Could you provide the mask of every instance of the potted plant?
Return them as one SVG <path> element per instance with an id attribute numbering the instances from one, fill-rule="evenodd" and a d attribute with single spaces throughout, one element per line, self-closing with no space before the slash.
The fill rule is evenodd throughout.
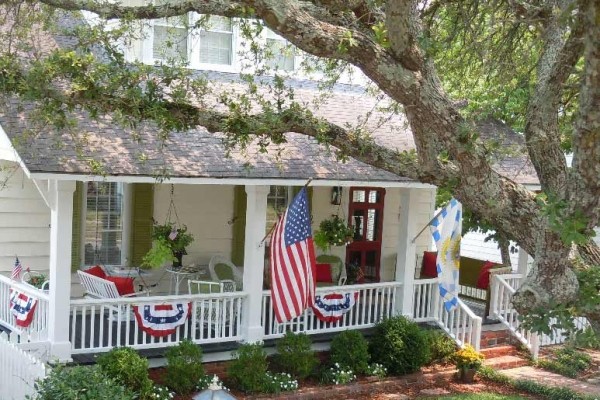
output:
<path id="1" fill-rule="evenodd" d="M 452 359 L 456 366 L 457 367 L 460 380 L 465 383 L 472 383 L 476 373 L 481 366 L 485 357 L 479 352 L 474 349 L 471 345 L 467 344 L 462 348 L 458 350 L 453 354 Z"/>
<path id="2" fill-rule="evenodd" d="M 23 276 L 23 282 L 27 285 L 31 286 L 39 290 L 46 291 L 46 293 L 49 289 L 49 282 L 48 277 L 44 274 L 36 272 L 26 272 Z"/>
<path id="3" fill-rule="evenodd" d="M 323 220 L 320 224 L 318 230 L 314 233 L 313 237 L 315 245 L 320 249 L 327 252 L 331 246 L 342 246 L 352 242 L 353 230 L 349 225 L 337 215 L 333 215 L 331 218 Z"/>
<path id="4" fill-rule="evenodd" d="M 173 223 L 157 224 L 155 223 L 153 227 L 153 238 L 152 247 L 144 257 L 141 265 L 151 267 L 161 267 L 165 262 L 172 261 L 175 268 L 181 267 L 183 255 L 187 254 L 186 247 L 194 241 L 193 235 L 187 232 L 187 227 L 185 225 L 178 227 Z"/>

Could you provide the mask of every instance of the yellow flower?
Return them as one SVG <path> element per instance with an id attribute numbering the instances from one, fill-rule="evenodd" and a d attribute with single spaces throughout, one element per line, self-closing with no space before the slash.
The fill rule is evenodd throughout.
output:
<path id="1" fill-rule="evenodd" d="M 485 358 L 482 354 L 474 349 L 471 345 L 467 344 L 461 349 L 457 350 L 454 354 L 452 358 L 458 368 L 461 369 L 479 368 Z"/>

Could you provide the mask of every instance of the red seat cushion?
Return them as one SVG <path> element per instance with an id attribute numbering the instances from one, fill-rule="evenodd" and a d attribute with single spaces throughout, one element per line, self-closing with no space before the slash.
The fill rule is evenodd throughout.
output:
<path id="1" fill-rule="evenodd" d="M 482 266 L 479 276 L 477 280 L 476 287 L 478 288 L 487 290 L 489 288 L 490 278 L 490 269 L 491 269 L 497 265 L 497 264 L 490 261 L 486 261 Z"/>
<path id="2" fill-rule="evenodd" d="M 106 273 L 102 268 L 101 266 L 97 265 L 96 266 L 89 268 L 83 271 L 91 275 L 104 279 L 106 279 L 108 275 Z"/>
<path id="3" fill-rule="evenodd" d="M 333 282 L 331 274 L 331 265 L 327 263 L 317 263 L 316 266 L 316 281 L 319 282 Z"/>
<path id="4" fill-rule="evenodd" d="M 118 292 L 121 296 L 130 294 L 135 292 L 134 285 L 134 279 L 130 277 L 121 277 L 107 276 L 106 279 L 107 280 L 115 283 Z"/>
<path id="5" fill-rule="evenodd" d="M 437 252 L 431 252 L 425 251 L 423 254 L 422 266 L 422 270 L 421 274 L 426 277 L 435 278 L 438 276 L 437 269 Z"/>

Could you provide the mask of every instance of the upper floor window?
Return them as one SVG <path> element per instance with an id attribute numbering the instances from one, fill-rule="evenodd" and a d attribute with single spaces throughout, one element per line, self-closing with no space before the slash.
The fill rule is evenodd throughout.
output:
<path id="1" fill-rule="evenodd" d="M 231 19 L 223 17 L 211 16 L 208 21 L 206 29 L 200 33 L 199 60 L 200 63 L 209 64 L 232 65 L 233 51 L 233 28 Z"/>
<path id="2" fill-rule="evenodd" d="M 266 64 L 271 68 L 277 70 L 290 71 L 294 71 L 295 67 L 295 54 L 294 47 L 290 45 L 287 41 L 268 29 L 266 29 L 266 35 L 267 57 Z"/>
<path id="3" fill-rule="evenodd" d="M 152 55 L 155 60 L 163 60 L 188 61 L 188 15 L 183 16 L 158 19 L 154 21 L 153 30 Z M 166 2 L 164 0 L 158 0 L 154 3 L 158 5 Z"/>

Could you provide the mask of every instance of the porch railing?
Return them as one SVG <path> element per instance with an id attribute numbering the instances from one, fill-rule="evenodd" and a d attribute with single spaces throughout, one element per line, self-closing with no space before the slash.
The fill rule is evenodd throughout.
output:
<path id="1" fill-rule="evenodd" d="M 146 349 L 172 346 L 184 339 L 188 339 L 198 344 L 235 341 L 242 340 L 242 313 L 243 303 L 247 295 L 245 292 L 229 292 L 225 293 L 145 297 L 113 299 L 79 299 L 71 301 L 70 338 L 73 354 L 103 352 L 118 346 L 127 346 L 136 349 Z M 158 304 L 190 304 L 191 310 L 190 317 L 181 325 L 176 327 L 174 333 L 160 337 L 154 336 L 145 332 L 134 314 L 134 308 Z"/>
<path id="2" fill-rule="evenodd" d="M 12 280 L 6 276 L 0 275 L 0 324 L 17 334 L 20 342 L 30 342 L 43 341 L 47 339 L 48 333 L 49 298 L 48 294 L 42 291 Z M 31 296 L 37 299 L 37 303 L 31 324 L 25 328 L 16 326 L 14 316 L 10 310 L 10 296 L 11 290 L 16 290 L 28 296 Z"/>
<path id="3" fill-rule="evenodd" d="M 417 322 L 434 322 L 460 346 L 467 344 L 471 344 L 476 350 L 480 350 L 480 343 L 482 323 L 482 318 L 474 314 L 472 310 L 459 299 L 458 306 L 450 311 L 446 310 L 439 292 L 438 285 L 438 279 L 414 280 L 414 310 L 413 319 Z"/>
<path id="4" fill-rule="evenodd" d="M 265 339 L 282 337 L 288 330 L 297 333 L 315 334 L 340 331 L 348 329 L 365 328 L 371 327 L 384 318 L 390 317 L 396 314 L 396 304 L 397 298 L 400 294 L 401 282 L 387 282 L 383 283 L 366 284 L 317 288 L 316 295 L 324 296 L 334 293 L 356 293 L 356 301 L 353 307 L 336 322 L 324 322 L 318 319 L 310 307 L 300 316 L 290 321 L 280 324 L 276 321 L 271 302 L 271 291 L 263 291 L 262 312 L 262 325 L 265 330 Z"/>

